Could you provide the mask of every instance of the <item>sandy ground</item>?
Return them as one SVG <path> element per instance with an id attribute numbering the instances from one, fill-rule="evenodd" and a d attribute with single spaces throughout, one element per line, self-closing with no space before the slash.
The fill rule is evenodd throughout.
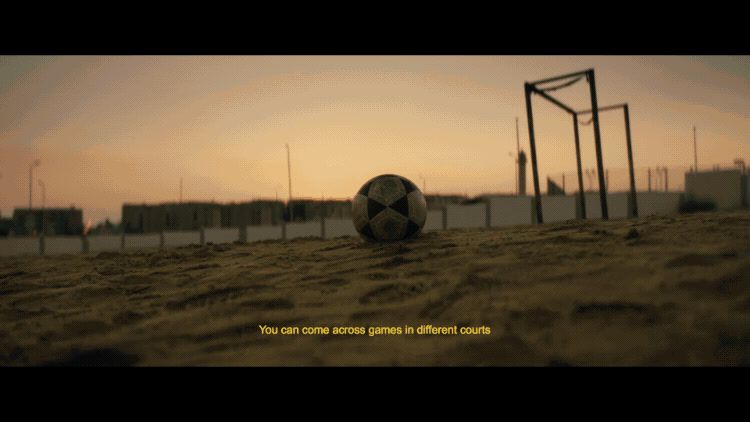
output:
<path id="1" fill-rule="evenodd" d="M 426 234 L 414 241 L 394 244 L 368 244 L 352 237 L 329 240 L 304 239 L 246 244 L 196 246 L 165 250 L 50 257 L 0 258 L 0 365 L 82 364 L 140 365 L 750 365 L 750 211 L 600 222 L 575 222 L 485 230 L 451 230 Z M 490 327 L 490 335 L 454 336 L 406 335 L 321 335 L 263 336 L 257 326 L 416 326 L 420 325 Z"/>

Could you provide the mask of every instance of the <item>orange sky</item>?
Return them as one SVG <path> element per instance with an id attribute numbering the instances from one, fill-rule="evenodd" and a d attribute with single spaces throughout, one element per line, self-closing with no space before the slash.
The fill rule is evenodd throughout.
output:
<path id="1" fill-rule="evenodd" d="M 179 178 L 183 176 L 185 200 L 238 201 L 288 195 L 285 142 L 291 144 L 293 196 L 351 197 L 365 180 L 380 173 L 400 173 L 421 186 L 425 177 L 428 193 L 513 192 L 514 161 L 508 154 L 515 151 L 515 116 L 520 117 L 522 147 L 528 151 L 523 82 L 595 67 L 600 105 L 627 102 L 631 105 L 635 167 L 692 165 L 692 125 L 698 126 L 699 160 L 703 165 L 727 164 L 739 156 L 750 163 L 750 58 L 746 57 L 514 56 L 280 56 L 264 57 L 224 56 L 4 57 L 0 58 L 0 212 L 7 217 L 14 207 L 28 206 L 28 164 L 38 157 L 43 162 L 34 175 L 47 185 L 47 206 L 82 206 L 87 220 L 119 219 L 122 202 L 158 202 L 178 199 Z M 534 102 L 541 176 L 574 170 L 575 161 L 570 116 L 536 97 Z M 613 169 L 627 166 L 621 113 L 602 114 L 602 130 L 605 165 Z M 579 109 L 587 108 L 586 84 L 581 83 L 555 94 Z M 585 167 L 595 167 L 591 126 L 582 127 L 583 158 Z M 40 204 L 40 191 L 35 180 L 34 202 Z"/>

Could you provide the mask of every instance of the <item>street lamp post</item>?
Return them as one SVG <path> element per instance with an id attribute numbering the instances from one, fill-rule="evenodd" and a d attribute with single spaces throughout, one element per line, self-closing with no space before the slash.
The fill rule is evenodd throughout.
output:
<path id="1" fill-rule="evenodd" d="M 289 221 L 293 223 L 293 213 L 292 194 L 291 175 L 290 152 L 288 142 L 286 145 L 287 154 L 288 170 L 288 180 L 289 200 L 288 204 L 289 210 Z"/>
<path id="2" fill-rule="evenodd" d="M 30 209 L 31 211 L 33 202 L 32 198 L 33 186 L 33 169 L 36 167 L 40 166 L 41 163 L 39 159 L 37 159 L 30 164 L 29 169 L 29 211 Z"/>
<path id="3" fill-rule="evenodd" d="M 512 158 L 513 160 L 514 165 L 515 169 L 515 193 L 517 197 L 519 193 L 519 176 L 518 161 L 518 157 L 511 152 L 508 152 L 508 156 Z"/>
<path id="4" fill-rule="evenodd" d="M 46 231 L 45 213 L 46 199 L 46 188 L 44 183 L 42 180 L 38 180 L 38 183 L 41 189 L 42 193 L 41 217 L 41 233 L 43 237 Z"/>

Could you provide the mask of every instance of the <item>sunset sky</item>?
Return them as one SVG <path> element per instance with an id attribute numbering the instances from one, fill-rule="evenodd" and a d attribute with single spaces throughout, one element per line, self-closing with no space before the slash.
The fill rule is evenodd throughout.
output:
<path id="1" fill-rule="evenodd" d="M 737 157 L 750 163 L 750 57 L 510 56 L 225 56 L 0 57 L 0 212 L 7 217 L 15 207 L 28 207 L 28 167 L 34 159 L 42 159 L 34 175 L 47 185 L 47 206 L 75 206 L 83 208 L 85 220 L 120 219 L 122 203 L 177 201 L 180 177 L 184 178 L 184 200 L 245 201 L 261 197 L 288 197 L 285 142 L 291 146 L 293 196 L 350 198 L 367 179 L 382 173 L 399 173 L 421 186 L 425 177 L 428 193 L 512 192 L 515 175 L 511 153 L 516 150 L 515 117 L 520 117 L 521 148 L 529 151 L 523 82 L 595 67 L 600 105 L 630 103 L 635 166 L 687 166 L 693 163 L 692 126 L 697 125 L 700 166 L 731 163 Z M 575 157 L 570 116 L 538 97 L 533 98 L 541 176 L 575 170 Z M 622 113 L 601 114 L 605 166 L 615 169 L 627 167 Z M 554 94 L 580 109 L 590 108 L 585 82 Z M 581 127 L 584 167 L 595 167 L 592 126 Z M 40 189 L 34 180 L 34 204 L 41 203 Z"/>

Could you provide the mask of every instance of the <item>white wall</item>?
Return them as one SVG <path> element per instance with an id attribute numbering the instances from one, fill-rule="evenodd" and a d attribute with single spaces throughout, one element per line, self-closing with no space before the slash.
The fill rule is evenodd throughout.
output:
<path id="1" fill-rule="evenodd" d="M 200 245 L 200 231 L 177 231 L 173 232 L 164 232 L 164 246 L 184 246 L 193 244 L 196 245 Z"/>
<path id="2" fill-rule="evenodd" d="M 639 217 L 651 215 L 664 215 L 675 214 L 679 212 L 679 208 L 681 193 L 679 192 L 638 192 L 637 195 Z"/>
<path id="3" fill-rule="evenodd" d="M 247 226 L 247 241 L 250 242 L 263 240 L 276 239 L 282 239 L 282 228 L 280 224 L 275 226 Z"/>
<path id="4" fill-rule="evenodd" d="M 532 224 L 533 208 L 533 197 L 527 196 L 520 196 L 516 197 L 489 197 L 490 207 L 490 225 L 493 227 L 510 226 L 515 225 Z"/>
<path id="5" fill-rule="evenodd" d="M 544 223 L 564 221 L 575 219 L 577 218 L 576 201 L 576 196 L 551 195 L 553 196 L 542 196 L 541 198 L 543 218 Z"/>
<path id="6" fill-rule="evenodd" d="M 121 237 L 117 235 L 97 235 L 88 237 L 89 247 L 89 252 L 114 251 L 119 251 L 121 247 Z"/>
<path id="7" fill-rule="evenodd" d="M 332 238 L 342 236 L 358 236 L 358 234 L 351 219 L 326 219 L 325 223 L 326 229 L 326 238 Z"/>
<path id="8" fill-rule="evenodd" d="M 425 232 L 443 229 L 443 210 L 428 210 L 426 216 L 426 221 L 423 230 Z"/>
<path id="9" fill-rule="evenodd" d="M 607 201 L 609 216 L 609 218 L 627 218 L 629 215 L 629 193 L 627 192 L 607 193 Z M 602 217 L 601 212 L 601 206 L 599 193 L 589 192 L 584 194 L 586 209 L 587 219 L 599 219 Z"/>
<path id="10" fill-rule="evenodd" d="M 160 241 L 160 234 L 125 234 L 125 249 L 137 249 L 159 247 Z"/>
<path id="11" fill-rule="evenodd" d="M 82 238 L 79 236 L 55 236 L 53 237 L 45 237 L 45 249 L 44 251 L 45 255 L 64 254 L 77 254 L 83 252 L 83 247 Z"/>
<path id="12" fill-rule="evenodd" d="M 225 243 L 231 243 L 239 240 L 239 228 L 206 228 L 204 230 L 205 242 L 207 243 L 211 242 L 216 244 Z"/>
<path id="13" fill-rule="evenodd" d="M 321 225 L 319 221 L 313 221 L 315 222 L 299 223 L 291 223 L 287 224 L 286 229 L 286 238 L 291 239 L 301 237 L 306 237 L 310 236 L 321 237 Z"/>
<path id="14" fill-rule="evenodd" d="M 471 228 L 486 227 L 486 203 L 479 203 L 481 204 L 463 205 L 459 205 L 451 204 L 446 207 L 447 217 L 447 228 Z"/>
<path id="15" fill-rule="evenodd" d="M 30 237 L 20 237 L 16 238 L 12 237 L 0 238 L 0 256 L 24 255 L 35 254 L 35 255 L 39 254 L 39 239 Z"/>

